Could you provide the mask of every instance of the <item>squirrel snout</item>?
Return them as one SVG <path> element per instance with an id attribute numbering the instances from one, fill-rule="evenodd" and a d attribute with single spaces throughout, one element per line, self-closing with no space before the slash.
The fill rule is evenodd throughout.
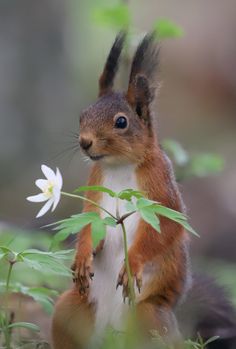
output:
<path id="1" fill-rule="evenodd" d="M 93 141 L 91 139 L 83 138 L 82 137 L 79 139 L 79 143 L 82 149 L 83 148 L 84 150 L 88 150 L 92 145 Z"/>

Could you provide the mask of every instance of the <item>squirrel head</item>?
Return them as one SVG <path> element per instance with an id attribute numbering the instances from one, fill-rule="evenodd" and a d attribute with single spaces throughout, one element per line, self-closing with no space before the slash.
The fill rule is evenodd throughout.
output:
<path id="1" fill-rule="evenodd" d="M 155 38 L 153 33 L 146 35 L 139 45 L 134 55 L 131 67 L 128 88 L 126 92 L 113 92 L 113 83 L 118 67 L 121 53 L 125 40 L 125 33 L 120 33 L 116 38 L 108 56 L 103 72 L 99 80 L 99 97 L 97 101 L 82 112 L 80 119 L 80 135 L 79 142 L 84 153 L 91 159 L 95 161 L 100 160 L 109 164 L 132 163 L 139 163 L 144 158 L 146 153 L 150 151 L 150 147 L 154 147 L 155 139 L 152 119 L 151 104 L 155 96 L 155 74 L 157 70 L 159 49 L 155 42 Z"/>

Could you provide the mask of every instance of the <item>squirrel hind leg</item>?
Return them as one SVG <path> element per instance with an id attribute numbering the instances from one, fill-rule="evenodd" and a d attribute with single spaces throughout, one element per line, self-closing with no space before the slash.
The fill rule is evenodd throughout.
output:
<path id="1" fill-rule="evenodd" d="M 165 344 L 170 345 L 174 349 L 183 349 L 183 339 L 179 331 L 177 321 L 175 315 L 170 307 L 158 306 L 157 305 L 147 301 L 143 301 L 137 304 L 137 314 L 138 324 L 142 330 L 144 335 L 148 337 L 152 337 L 158 341 L 164 342 Z"/>
<path id="2" fill-rule="evenodd" d="M 90 339 L 93 328 L 94 316 L 94 312 L 91 305 L 88 304 L 86 296 L 81 296 L 76 289 L 72 289 L 62 294 L 56 303 L 55 310 L 53 315 L 51 332 L 52 338 L 52 343 L 53 349 L 82 349 L 86 348 Z"/>

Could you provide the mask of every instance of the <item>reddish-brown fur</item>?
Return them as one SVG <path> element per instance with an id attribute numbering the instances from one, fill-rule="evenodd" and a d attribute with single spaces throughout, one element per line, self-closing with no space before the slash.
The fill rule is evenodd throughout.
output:
<path id="1" fill-rule="evenodd" d="M 175 210 L 184 211 L 182 200 L 173 176 L 171 165 L 159 146 L 153 127 L 153 119 L 150 104 L 154 96 L 154 91 L 151 85 L 151 69 L 138 61 L 138 56 L 142 50 L 153 59 L 153 37 L 147 36 L 137 50 L 131 73 L 131 78 L 127 95 L 110 91 L 114 81 L 107 81 L 107 64 L 100 80 L 100 99 L 81 114 L 80 142 L 92 145 L 85 151 L 88 156 L 97 161 L 93 167 L 89 178 L 88 185 L 103 185 L 103 167 L 132 163 L 135 167 L 135 172 L 139 189 L 145 193 L 147 197 Z M 185 291 L 188 277 L 188 238 L 183 228 L 178 224 L 165 218 L 160 218 L 161 226 L 161 234 L 157 233 L 150 225 L 140 219 L 134 240 L 128 252 L 131 272 L 136 281 L 138 286 L 141 286 L 143 269 L 148 262 L 156 263 L 160 269 L 145 288 L 145 292 L 141 292 L 137 306 L 137 312 L 142 320 L 143 328 L 150 329 L 156 328 L 160 334 L 174 340 L 178 340 L 178 329 L 173 310 Z M 78 237 L 76 257 L 73 267 L 76 282 L 75 288 L 62 296 L 57 304 L 53 322 L 54 349 L 69 349 L 83 347 L 84 336 L 80 340 L 79 333 L 72 335 L 72 331 L 84 331 L 80 319 L 83 313 L 92 321 L 92 304 L 87 304 L 87 296 L 92 275 L 92 243 L 90 226 L 86 226 Z M 117 129 L 113 126 L 118 115 L 125 115 L 128 125 L 126 129 Z M 127 289 L 127 277 L 125 267 L 122 267 L 118 281 L 123 287 Z M 101 201 L 101 195 L 90 191 L 86 196 L 97 202 Z M 96 209 L 93 205 L 85 203 L 84 211 L 92 211 Z M 111 74 L 113 80 L 115 74 Z"/>

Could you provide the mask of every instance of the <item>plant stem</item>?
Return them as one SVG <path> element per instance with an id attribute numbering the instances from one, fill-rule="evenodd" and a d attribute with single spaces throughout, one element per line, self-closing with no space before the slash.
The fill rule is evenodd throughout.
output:
<path id="1" fill-rule="evenodd" d="M 6 318 L 4 335 L 5 335 L 6 348 L 9 349 L 11 349 L 11 343 L 10 345 L 11 340 L 10 336 L 11 337 L 9 329 L 9 323 L 10 315 L 8 310 L 9 306 L 9 289 L 10 281 L 12 270 L 14 264 L 15 263 L 10 261 L 9 263 L 9 267 L 6 282 L 6 287 L 5 291 L 6 299 L 5 304 L 6 302 Z"/>
<path id="2" fill-rule="evenodd" d="M 111 213 L 104 208 L 94 201 L 82 196 L 74 194 L 67 193 L 65 192 L 61 192 L 62 195 L 74 198 L 80 199 L 88 202 L 92 204 L 105 212 L 110 216 L 116 220 L 118 219 Z"/>
<path id="3" fill-rule="evenodd" d="M 123 234 L 124 247 L 125 259 L 125 265 L 128 277 L 128 284 L 130 295 L 131 305 L 134 311 L 135 307 L 135 295 L 133 281 L 130 268 L 128 256 L 128 249 L 127 238 L 127 234 L 125 226 L 123 221 L 120 223 L 122 228 Z"/>
<path id="4" fill-rule="evenodd" d="M 132 211 L 132 212 L 127 213 L 122 216 L 118 218 L 117 219 L 117 224 L 121 224 L 124 220 L 135 213 L 136 213 L 136 211 Z"/>
<path id="5" fill-rule="evenodd" d="M 14 263 L 10 262 L 9 263 L 9 267 L 7 276 L 6 285 L 6 294 L 8 298 L 9 295 L 9 287 L 11 275 L 12 270 Z"/>

